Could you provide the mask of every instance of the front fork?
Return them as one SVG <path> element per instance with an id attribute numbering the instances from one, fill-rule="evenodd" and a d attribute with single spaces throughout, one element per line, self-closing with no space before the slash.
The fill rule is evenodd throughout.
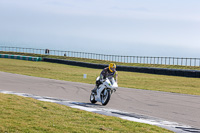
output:
<path id="1" fill-rule="evenodd" d="M 100 86 L 97 90 L 96 100 L 97 99 L 99 101 L 101 101 L 101 92 L 104 90 L 105 86 L 104 85 L 100 85 Z"/>

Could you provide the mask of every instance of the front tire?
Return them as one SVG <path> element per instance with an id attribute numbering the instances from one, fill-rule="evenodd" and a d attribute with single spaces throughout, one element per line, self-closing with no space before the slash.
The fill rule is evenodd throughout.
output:
<path id="1" fill-rule="evenodd" d="M 106 89 L 102 92 L 101 97 L 101 102 L 103 106 L 104 104 L 104 106 L 108 104 L 106 103 L 108 103 L 110 99 L 111 93 L 109 89 Z"/>
<path id="2" fill-rule="evenodd" d="M 96 102 L 95 97 L 93 93 L 91 93 L 90 98 L 90 102 L 92 103 L 96 103 L 97 101 Z"/>

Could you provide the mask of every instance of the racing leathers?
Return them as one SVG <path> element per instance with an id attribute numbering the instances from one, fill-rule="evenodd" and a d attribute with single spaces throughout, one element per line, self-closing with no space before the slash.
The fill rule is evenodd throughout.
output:
<path id="1" fill-rule="evenodd" d="M 114 78 L 117 83 L 117 80 L 118 74 L 116 70 L 115 69 L 112 73 L 109 69 L 109 67 L 107 67 L 103 69 L 100 75 L 100 80 L 101 82 L 107 78 L 110 79 L 113 77 L 114 77 Z"/>

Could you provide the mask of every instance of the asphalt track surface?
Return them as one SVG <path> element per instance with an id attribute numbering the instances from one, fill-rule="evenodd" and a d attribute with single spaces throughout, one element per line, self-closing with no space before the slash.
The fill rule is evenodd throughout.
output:
<path id="1" fill-rule="evenodd" d="M 200 128 L 200 96 L 181 94 L 164 92 L 145 90 L 136 89 L 124 88 L 119 87 L 117 91 L 113 95 L 112 93 L 111 99 L 107 105 L 101 108 L 113 109 L 152 117 L 159 118 L 169 121 L 171 121 L 191 126 L 195 128 Z M 71 82 L 51 79 L 42 78 L 27 76 L 23 75 L 0 72 L 0 90 L 12 91 L 22 93 L 27 93 L 40 96 L 44 96 L 51 97 L 73 101 L 81 102 L 82 103 L 89 104 L 90 102 L 89 100 L 91 89 L 93 89 L 94 85 L 90 84 Z M 97 106 L 101 106 L 101 104 L 97 102 Z"/>

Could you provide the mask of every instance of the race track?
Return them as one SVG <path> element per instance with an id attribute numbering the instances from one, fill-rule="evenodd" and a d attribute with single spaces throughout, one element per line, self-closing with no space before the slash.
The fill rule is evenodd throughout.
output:
<path id="1" fill-rule="evenodd" d="M 195 128 L 200 128 L 200 96 L 182 94 L 154 91 L 134 89 L 126 88 L 119 88 L 113 95 L 112 93 L 111 99 L 107 105 L 101 108 L 113 109 L 142 115 L 149 116 L 179 123 L 191 126 Z M 27 93 L 35 95 L 52 97 L 71 101 L 75 101 L 83 103 L 90 103 L 89 98 L 91 90 L 94 86 L 94 85 L 89 84 L 55 80 L 28 76 L 8 73 L 0 72 L 0 90 L 4 90 L 22 93 Z M 102 104 L 97 102 L 98 106 Z"/>

